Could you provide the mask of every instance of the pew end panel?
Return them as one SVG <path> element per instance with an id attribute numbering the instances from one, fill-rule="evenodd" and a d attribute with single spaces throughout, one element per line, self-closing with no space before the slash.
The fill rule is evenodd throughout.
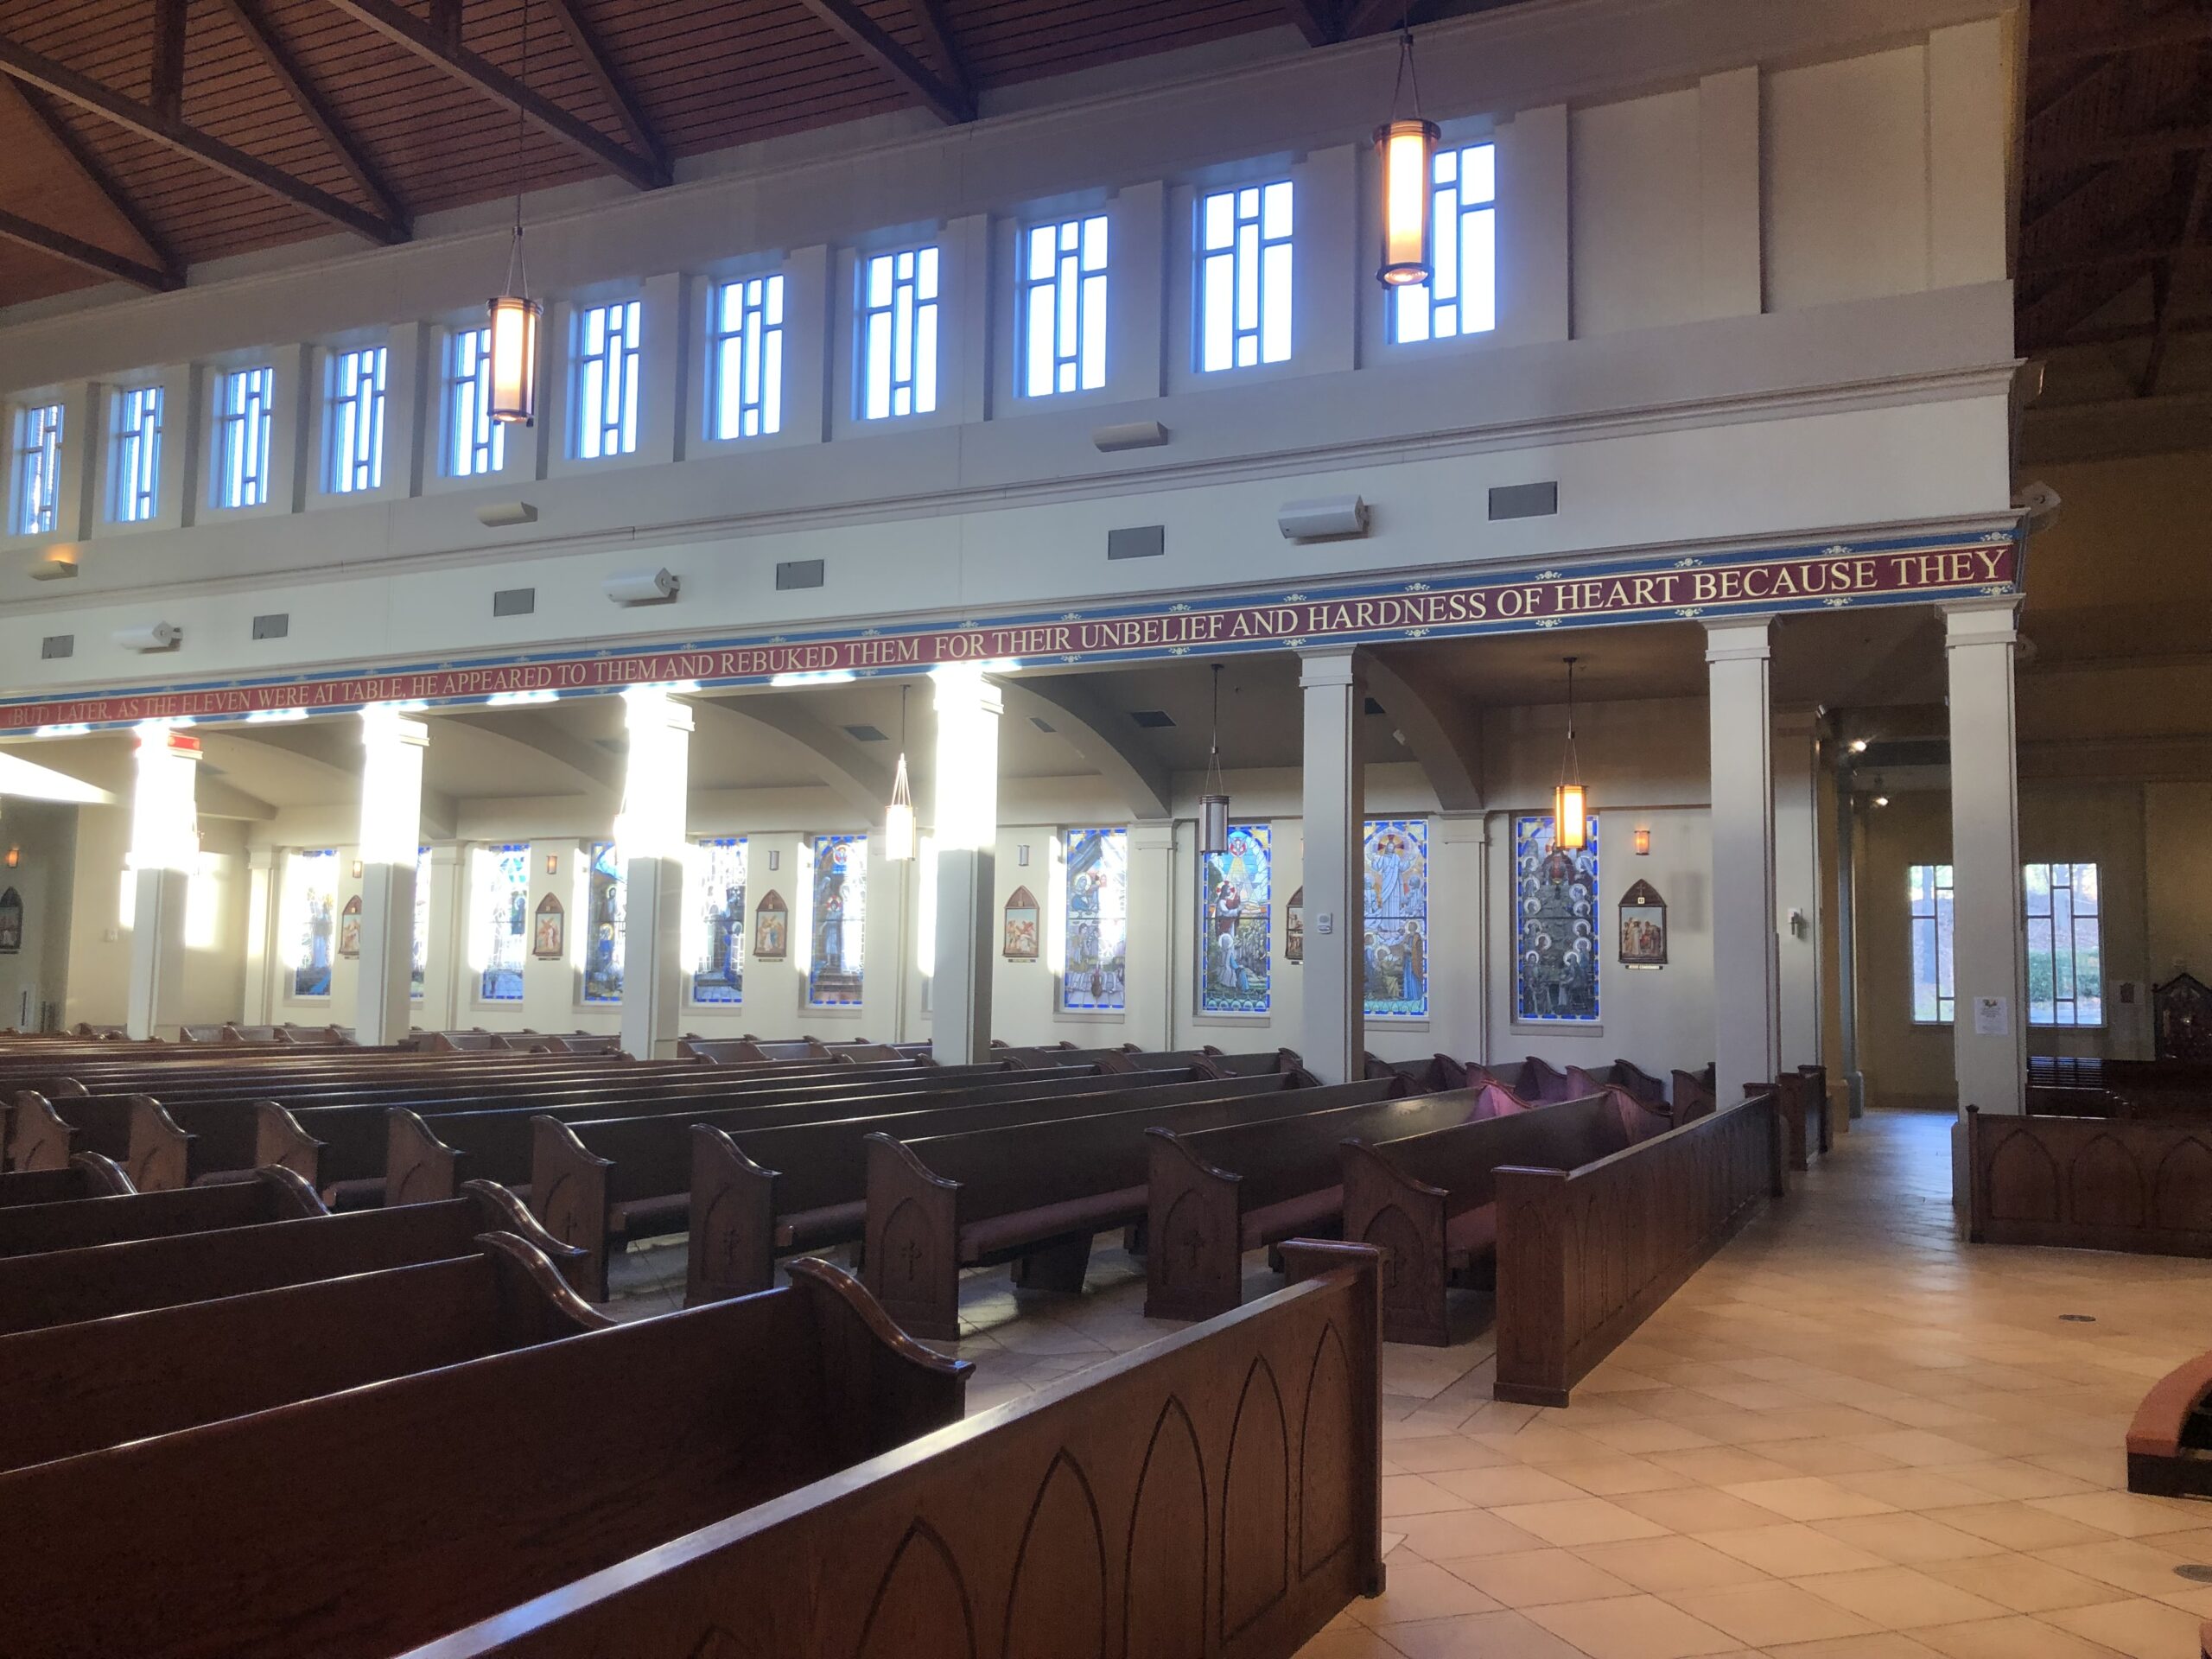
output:
<path id="1" fill-rule="evenodd" d="M 1450 1345 L 1446 1292 L 1449 1277 L 1446 1237 L 1449 1194 L 1401 1171 L 1374 1147 L 1360 1141 L 1346 1141 L 1339 1149 L 1343 1186 L 1343 1226 L 1346 1241 L 1376 1249 L 1380 1256 L 1380 1314 L 1383 1340 L 1436 1346 Z"/>
<path id="2" fill-rule="evenodd" d="M 868 1189 L 863 1261 L 866 1287 L 896 1325 L 917 1336 L 933 1340 L 958 1339 L 958 1183 L 939 1177 L 899 1141 L 880 1132 L 868 1137 Z"/>
<path id="3" fill-rule="evenodd" d="M 810 1311 L 827 1364 L 823 1406 L 840 1441 L 860 1457 L 876 1455 L 963 1417 L 973 1363 L 938 1354 L 899 1328 L 859 1281 L 845 1270 L 818 1258 L 800 1256 L 789 1263 L 790 1287 Z"/>
<path id="4" fill-rule="evenodd" d="M 320 1188 L 322 1143 L 306 1133 L 293 1115 L 275 1101 L 264 1100 L 253 1103 L 255 1161 L 257 1167 L 280 1166 L 290 1169 L 313 1187 Z"/>
<path id="5" fill-rule="evenodd" d="M 182 1129 L 152 1096 L 134 1093 L 126 1098 L 128 1147 L 126 1166 L 140 1192 L 173 1191 L 189 1185 L 194 1174 L 194 1154 L 198 1137 Z"/>
<path id="6" fill-rule="evenodd" d="M 590 1301 L 603 1302 L 608 1299 L 607 1258 L 610 1248 L 609 1205 L 613 1161 L 593 1154 L 565 1123 L 550 1116 L 531 1118 L 532 1146 L 530 1211 L 554 1238 L 583 1254 L 568 1275 Z"/>
<path id="7" fill-rule="evenodd" d="M 1241 1177 L 1211 1165 L 1171 1130 L 1155 1126 L 1145 1131 L 1147 1164 L 1147 1294 L 1143 1313 L 1149 1319 L 1206 1319 L 1234 1309 L 1242 1300 Z"/>
<path id="8" fill-rule="evenodd" d="M 778 1659 L 967 1659 L 1069 1653 L 1277 1659 L 1297 1651 L 1352 1599 L 1382 1590 L 1376 1262 L 1371 1251 L 1286 1244 L 1285 1256 L 1312 1273 L 1311 1249 L 1343 1253 L 1323 1271 L 1231 1313 L 603 1571 L 417 1650 L 409 1659 L 475 1659 L 493 1653 L 544 1659 L 732 1659 L 772 1655 Z M 977 1503 L 980 1491 L 1007 1494 L 1006 1503 Z"/>
<path id="9" fill-rule="evenodd" d="M 2212 1351 L 2192 1357 L 2161 1378 L 2143 1397 L 2126 1435 L 2127 1490 L 2134 1493 L 2164 1497 L 2212 1496 L 2212 1449 L 2208 1449 L 2194 1420 L 2212 1394 Z"/>
<path id="10" fill-rule="evenodd" d="M 774 1240 L 777 1172 L 766 1169 L 747 1156 L 726 1131 L 704 1123 L 690 1126 L 692 1168 L 685 1306 L 690 1306 L 770 1288 L 774 1280 Z"/>
<path id="11" fill-rule="evenodd" d="M 1511 1403 L 1562 1408 L 1569 1403 L 1569 1383 L 1560 1380 L 1567 1370 L 1569 1335 L 1562 1314 L 1567 1294 L 1567 1171 L 1505 1166 L 1493 1173 L 1500 1220 L 1497 1246 L 1497 1344 L 1498 1361 L 1493 1397 Z"/>
<path id="12" fill-rule="evenodd" d="M 281 1218 L 292 1219 L 327 1217 L 332 1213 L 312 1186 L 296 1172 L 282 1166 L 272 1166 L 251 1172 L 251 1179 L 265 1188 L 273 1213 Z"/>
<path id="13" fill-rule="evenodd" d="M 390 1205 L 452 1198 L 471 1176 L 470 1155 L 441 1141 L 421 1115 L 405 1107 L 393 1106 L 387 1113 L 384 1204 Z"/>
<path id="14" fill-rule="evenodd" d="M 612 1327 L 617 1322 L 579 1297 L 543 1250 L 527 1240 L 510 1232 L 494 1231 L 480 1235 L 475 1242 L 493 1268 L 498 1291 L 495 1327 L 499 1349 L 509 1350 Z"/>
<path id="15" fill-rule="evenodd" d="M 16 1094 L 8 1130 L 8 1159 L 10 1169 L 19 1171 L 65 1169 L 79 1148 L 82 1133 L 65 1119 L 45 1092 L 22 1090 Z"/>
<path id="16" fill-rule="evenodd" d="M 464 1183 L 456 1198 L 467 1200 L 476 1208 L 480 1233 L 507 1233 L 530 1244 L 553 1263 L 573 1289 L 588 1300 L 594 1300 L 585 1282 L 589 1266 L 588 1251 L 567 1243 L 550 1233 L 512 1192 L 495 1181 L 473 1179 Z"/>
<path id="17" fill-rule="evenodd" d="M 127 1171 L 113 1160 L 101 1154 L 88 1151 L 73 1154 L 67 1166 L 77 1173 L 86 1194 L 96 1196 L 128 1196 L 137 1191 Z"/>

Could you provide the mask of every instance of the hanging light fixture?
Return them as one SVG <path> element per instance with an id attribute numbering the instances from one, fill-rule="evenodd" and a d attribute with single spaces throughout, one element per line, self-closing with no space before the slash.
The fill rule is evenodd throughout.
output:
<path id="1" fill-rule="evenodd" d="M 888 861 L 903 861 L 913 859 L 916 849 L 916 828 L 905 747 L 906 702 L 910 688 L 901 685 L 900 752 L 898 758 L 891 798 L 886 815 L 884 857 Z"/>
<path id="2" fill-rule="evenodd" d="M 1376 130 L 1375 140 L 1382 170 L 1382 235 L 1378 280 L 1387 288 L 1428 284 L 1433 276 L 1433 195 L 1432 184 L 1434 152 L 1441 135 L 1438 125 L 1421 118 L 1408 5 L 1402 24 L 1397 86 L 1394 89 L 1392 118 Z M 1400 118 L 1396 105 L 1410 82 L 1414 114 Z"/>
<path id="3" fill-rule="evenodd" d="M 1554 847 L 1560 850 L 1580 850 L 1587 844 L 1587 793 L 1580 779 L 1575 747 L 1573 687 L 1576 656 L 1566 657 L 1567 694 L 1567 730 L 1560 780 L 1554 794 Z"/>
<path id="4" fill-rule="evenodd" d="M 1230 800 L 1218 755 L 1218 709 L 1222 664 L 1212 664 L 1212 705 L 1209 762 L 1206 779 L 1208 791 L 1201 798 L 1198 852 L 1201 856 L 1228 852 Z"/>
<path id="5" fill-rule="evenodd" d="M 517 188 L 509 268 L 505 291 L 488 302 L 490 386 L 486 411 L 493 422 L 533 425 L 537 404 L 542 304 L 529 297 L 523 242 L 521 166 L 524 136 L 524 116 L 518 105 L 516 137 Z M 527 77 L 531 12 L 529 0 L 524 0 L 521 44 L 521 79 Z"/>

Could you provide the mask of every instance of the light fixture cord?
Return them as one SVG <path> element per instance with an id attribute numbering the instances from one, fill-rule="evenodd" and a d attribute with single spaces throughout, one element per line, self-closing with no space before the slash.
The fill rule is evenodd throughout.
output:
<path id="1" fill-rule="evenodd" d="M 515 162 L 517 170 L 513 225 L 507 291 L 523 299 L 528 299 L 526 265 L 523 247 L 523 157 L 526 137 L 526 122 L 522 104 L 518 101 L 516 107 Z M 531 0 L 523 0 L 518 82 L 526 85 L 529 60 L 531 10 Z"/>
<path id="2" fill-rule="evenodd" d="M 1414 51 L 1414 38 L 1410 25 L 1410 0 L 1402 10 L 1400 35 L 1401 42 L 1397 74 L 1391 105 L 1393 118 L 1396 117 L 1402 95 L 1410 81 L 1414 119 L 1421 119 L 1421 102 Z"/>
<path id="3" fill-rule="evenodd" d="M 1224 782 L 1218 755 L 1218 711 L 1222 665 L 1217 663 L 1212 665 L 1212 684 L 1208 782 L 1210 793 L 1225 793 L 1225 788 L 1220 786 Z"/>
<path id="4" fill-rule="evenodd" d="M 1573 675 L 1576 658 L 1567 658 L 1567 745 L 1562 757 L 1561 784 L 1567 783 L 1571 776 L 1579 781 L 1579 761 L 1575 751 L 1575 733 L 1573 690 Z"/>

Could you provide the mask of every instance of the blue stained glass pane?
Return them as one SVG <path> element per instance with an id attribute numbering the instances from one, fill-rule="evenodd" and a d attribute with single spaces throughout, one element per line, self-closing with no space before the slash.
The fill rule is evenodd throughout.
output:
<path id="1" fill-rule="evenodd" d="M 1201 868 L 1199 964 L 1201 1013 L 1266 1014 L 1271 1007 L 1272 926 L 1271 887 L 1271 831 L 1268 825 L 1231 825 L 1226 852 L 1205 855 Z"/>
<path id="2" fill-rule="evenodd" d="M 1599 822 L 1594 814 L 1588 818 L 1585 848 L 1572 851 L 1556 847 L 1554 821 L 1549 816 L 1516 819 L 1514 887 L 1516 921 L 1515 1018 L 1524 1022 L 1593 1023 L 1599 1018 Z"/>
<path id="3" fill-rule="evenodd" d="M 1126 1009 L 1128 831 L 1122 828 L 1075 829 L 1067 832 L 1063 893 L 1065 959 L 1060 993 L 1062 1009 L 1071 1012 L 1118 1012 Z"/>
<path id="4" fill-rule="evenodd" d="M 479 987 L 480 999 L 488 1001 L 521 1001 L 524 993 L 524 965 L 529 946 L 530 910 L 529 846 L 519 842 L 486 849 L 479 925 L 484 931 L 484 962 Z"/>
<path id="5" fill-rule="evenodd" d="M 1426 1018 L 1429 1004 L 1428 893 L 1428 824 L 1421 819 L 1368 820 L 1364 826 L 1363 958 L 1364 963 L 1365 1011 L 1370 1018 Z"/>
<path id="6" fill-rule="evenodd" d="M 584 1000 L 587 1003 L 619 1003 L 622 999 L 624 982 L 624 951 L 626 912 L 626 870 L 618 846 L 612 841 L 597 841 L 590 843 L 585 912 Z"/>
<path id="7" fill-rule="evenodd" d="M 858 834 L 815 836 L 811 896 L 810 952 L 808 976 L 808 1007 L 820 1008 L 860 1007 L 862 1001 L 866 881 L 866 837 Z"/>

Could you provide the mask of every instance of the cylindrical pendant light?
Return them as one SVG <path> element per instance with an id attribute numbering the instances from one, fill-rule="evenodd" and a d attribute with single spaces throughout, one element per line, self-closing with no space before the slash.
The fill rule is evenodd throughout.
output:
<path id="1" fill-rule="evenodd" d="M 1580 779 L 1579 762 L 1575 749 L 1573 690 L 1573 677 L 1576 657 L 1565 658 L 1567 677 L 1567 732 L 1560 775 L 1554 798 L 1554 847 L 1559 850 L 1579 851 L 1587 845 L 1588 832 L 1586 790 Z"/>
<path id="2" fill-rule="evenodd" d="M 490 389 L 487 402 L 488 416 L 496 423 L 534 424 L 539 356 L 539 328 L 543 306 L 524 295 L 512 294 L 493 297 L 488 305 L 490 346 Z M 520 230 L 515 238 L 519 251 Z"/>
<path id="3" fill-rule="evenodd" d="M 518 180 L 509 268 L 505 291 L 487 302 L 490 385 L 485 410 L 490 420 L 503 423 L 533 425 L 537 404 L 542 304 L 529 298 L 524 254 L 521 182 L 524 131 L 522 109 L 518 104 L 515 149 Z M 531 15 L 529 0 L 523 0 L 520 75 L 527 79 Z"/>
<path id="4" fill-rule="evenodd" d="M 1433 275 L 1432 166 L 1440 131 L 1436 124 L 1417 118 L 1394 119 L 1376 130 L 1376 143 L 1382 169 L 1382 254 L 1377 279 L 1387 288 L 1428 283 Z"/>
<path id="5" fill-rule="evenodd" d="M 917 837 L 905 747 L 907 687 L 901 686 L 900 745 L 891 798 L 887 809 L 884 840 L 884 857 L 890 861 L 906 861 L 915 857 Z"/>
<path id="6" fill-rule="evenodd" d="M 1212 710 L 1206 793 L 1201 798 L 1198 850 L 1201 857 L 1228 852 L 1230 801 L 1218 756 L 1218 702 L 1222 664 L 1212 664 Z"/>

